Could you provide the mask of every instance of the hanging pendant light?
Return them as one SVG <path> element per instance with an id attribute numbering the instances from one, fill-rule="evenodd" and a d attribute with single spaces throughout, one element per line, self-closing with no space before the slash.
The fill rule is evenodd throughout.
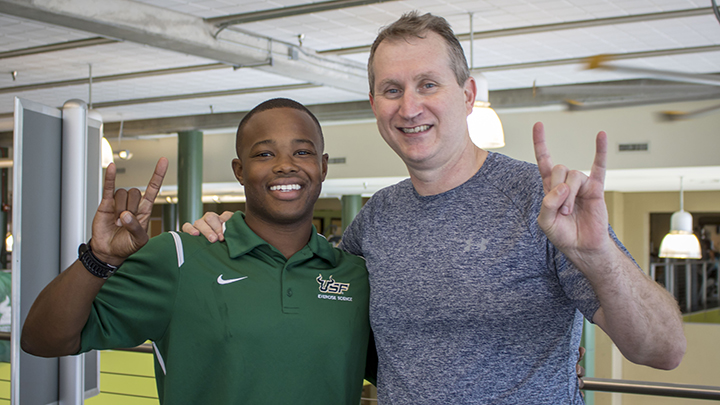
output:
<path id="1" fill-rule="evenodd" d="M 693 222 L 691 214 L 685 211 L 683 205 L 683 181 L 681 176 L 680 199 L 680 210 L 672 214 L 671 221 L 671 227 L 670 231 L 663 239 L 661 243 L 659 257 L 664 258 L 699 259 L 703 256 L 698 238 L 693 232 Z"/>
<path id="2" fill-rule="evenodd" d="M 475 78 L 477 89 L 476 100 L 472 112 L 467 119 L 468 129 L 472 142 L 479 147 L 484 149 L 493 148 L 499 148 L 505 146 L 503 129 L 502 124 L 496 112 L 490 107 L 488 84 L 484 76 L 480 73 L 474 73 L 471 75 Z"/>
<path id="3" fill-rule="evenodd" d="M 489 89 L 487 80 L 483 74 L 479 72 L 473 72 L 474 68 L 474 31 L 473 24 L 474 14 L 469 12 L 470 30 L 470 68 L 471 74 L 475 80 L 477 92 L 476 99 L 471 113 L 467 118 L 468 129 L 470 137 L 473 143 L 480 148 L 484 149 L 495 148 L 500 148 L 505 146 L 502 124 L 496 112 L 490 107 L 489 98 Z"/>

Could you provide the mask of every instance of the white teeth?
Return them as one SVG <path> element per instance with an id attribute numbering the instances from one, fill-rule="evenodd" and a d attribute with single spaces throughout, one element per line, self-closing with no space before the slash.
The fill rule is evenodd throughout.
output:
<path id="1" fill-rule="evenodd" d="M 290 184 L 288 185 L 281 185 L 271 186 L 270 189 L 272 191 L 277 191 L 286 192 L 296 190 L 300 190 L 301 186 L 297 184 Z"/>
<path id="2" fill-rule="evenodd" d="M 418 133 L 426 130 L 430 128 L 430 126 L 428 125 L 422 125 L 412 128 L 402 128 L 402 131 L 405 133 L 411 134 L 412 133 Z"/>

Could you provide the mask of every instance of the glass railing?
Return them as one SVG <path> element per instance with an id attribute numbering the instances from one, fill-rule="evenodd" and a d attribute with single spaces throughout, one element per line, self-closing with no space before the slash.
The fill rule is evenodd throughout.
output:
<path id="1" fill-rule="evenodd" d="M 689 260 L 666 259 L 663 261 L 651 263 L 650 268 L 650 278 L 663 285 L 678 301 L 683 313 L 687 313 L 715 308 L 720 305 L 718 294 L 720 288 L 718 273 L 720 265 L 719 261 L 701 260 Z"/>

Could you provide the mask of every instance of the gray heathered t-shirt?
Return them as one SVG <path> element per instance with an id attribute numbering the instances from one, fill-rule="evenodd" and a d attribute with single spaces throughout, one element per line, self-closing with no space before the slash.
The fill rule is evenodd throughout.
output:
<path id="1" fill-rule="evenodd" d="M 543 189 L 537 166 L 492 152 L 475 176 L 459 187 L 438 195 L 420 197 L 408 179 L 374 194 L 344 234 L 341 247 L 366 259 L 370 280 L 370 318 L 379 356 L 378 399 L 380 404 L 582 404 L 575 368 L 582 327 L 582 313 L 590 320 L 600 305 L 588 281 L 548 240 L 537 224 Z"/>

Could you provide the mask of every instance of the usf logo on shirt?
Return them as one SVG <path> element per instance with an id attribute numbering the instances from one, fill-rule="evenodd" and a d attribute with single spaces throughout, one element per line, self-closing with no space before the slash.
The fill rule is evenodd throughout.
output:
<path id="1" fill-rule="evenodd" d="M 349 289 L 350 283 L 342 283 L 335 281 L 331 275 L 328 280 L 323 280 L 321 273 L 316 279 L 319 285 L 319 291 L 323 293 L 342 294 Z"/>

